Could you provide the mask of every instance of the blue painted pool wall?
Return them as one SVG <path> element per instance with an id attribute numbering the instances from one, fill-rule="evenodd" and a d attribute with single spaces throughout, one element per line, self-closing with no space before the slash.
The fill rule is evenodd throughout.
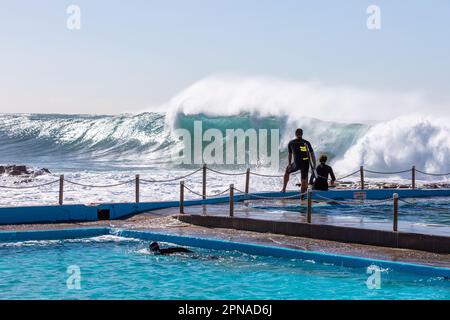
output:
<path id="1" fill-rule="evenodd" d="M 69 229 L 47 230 L 23 231 L 12 231 L 0 232 L 0 241 L 4 242 L 23 241 L 40 240 L 38 241 L 47 240 L 70 239 L 95 237 L 110 234 L 110 228 L 104 227 L 106 228 L 85 228 Z"/>

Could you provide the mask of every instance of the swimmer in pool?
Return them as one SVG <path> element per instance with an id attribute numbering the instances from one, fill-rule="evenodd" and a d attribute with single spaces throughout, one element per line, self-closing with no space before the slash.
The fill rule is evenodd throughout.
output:
<path id="1" fill-rule="evenodd" d="M 152 242 L 149 246 L 150 252 L 151 250 L 154 254 L 167 255 L 175 253 L 194 253 L 190 250 L 182 247 L 175 247 L 163 248 L 162 250 L 157 242 Z"/>

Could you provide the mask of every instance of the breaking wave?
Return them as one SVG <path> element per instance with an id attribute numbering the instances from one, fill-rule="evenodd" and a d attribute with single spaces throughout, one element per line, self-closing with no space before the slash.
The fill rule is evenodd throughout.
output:
<path id="1" fill-rule="evenodd" d="M 351 171 L 362 164 L 374 170 L 387 171 L 405 169 L 414 164 L 420 169 L 432 172 L 448 172 L 450 168 L 450 124 L 447 114 L 440 117 L 417 113 L 424 102 L 414 95 L 391 95 L 380 98 L 378 94 L 347 88 L 326 88 L 316 83 L 292 83 L 263 78 L 229 79 L 225 77 L 205 79 L 184 90 L 163 106 L 164 112 L 149 112 L 111 116 L 87 115 L 0 114 L 0 156 L 3 163 L 52 164 L 62 164 L 76 166 L 76 163 L 115 166 L 171 166 L 172 156 L 180 151 L 180 143 L 172 135 L 173 129 L 182 128 L 192 131 L 194 121 L 202 121 L 203 129 L 216 128 L 223 132 L 227 129 L 279 129 L 281 137 L 281 152 L 285 152 L 287 142 L 292 138 L 295 128 L 302 127 L 305 132 L 305 138 L 311 141 L 317 153 L 328 153 L 331 161 L 342 172 Z M 387 114 L 390 109 L 390 119 L 369 123 L 357 119 L 376 119 Z M 412 112 L 403 117 L 406 108 Z M 400 111 L 398 106 L 407 106 Z M 439 110 L 433 106 L 429 110 Z"/>

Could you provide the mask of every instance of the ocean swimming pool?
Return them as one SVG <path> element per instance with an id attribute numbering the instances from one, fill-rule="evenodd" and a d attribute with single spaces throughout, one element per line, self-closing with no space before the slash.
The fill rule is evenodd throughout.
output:
<path id="1" fill-rule="evenodd" d="M 318 223 L 352 226 L 356 227 L 388 230 L 392 230 L 393 213 L 392 200 L 382 203 L 378 200 L 365 200 L 363 204 L 351 199 L 351 203 L 343 200 L 334 202 L 330 201 L 322 201 L 313 203 L 313 222 Z M 399 200 L 399 230 L 402 231 L 450 236 L 450 197 L 427 197 L 425 198 L 407 198 Z M 263 201 L 256 201 L 246 204 L 250 208 L 263 210 L 253 216 L 264 219 L 277 220 L 281 219 L 297 221 L 299 216 L 305 216 L 307 209 L 306 205 L 302 205 L 295 201 L 290 200 L 288 201 L 267 200 Z"/>
<path id="2" fill-rule="evenodd" d="M 199 240 L 192 240 L 194 255 L 155 256 L 147 250 L 149 239 L 162 240 L 151 234 L 132 233 L 106 234 L 86 238 L 66 239 L 7 241 L 0 242 L 0 299 L 450 299 L 450 281 L 431 269 L 421 273 L 409 272 L 409 267 L 405 269 L 375 263 L 359 262 L 353 267 L 346 266 L 346 262 L 336 263 L 323 261 L 318 254 L 298 259 L 287 256 L 261 255 L 238 250 L 212 249 L 210 244 L 201 249 Z M 74 288 L 78 273 L 72 273 L 79 268 L 80 289 Z M 376 279 L 379 275 L 379 289 L 375 289 Z M 450 270 L 438 268 L 442 272 L 450 274 Z M 368 265 L 375 266 L 368 272 Z"/>

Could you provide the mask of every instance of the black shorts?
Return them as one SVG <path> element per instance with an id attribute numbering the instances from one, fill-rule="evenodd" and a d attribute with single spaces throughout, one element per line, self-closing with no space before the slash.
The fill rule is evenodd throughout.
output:
<path id="1" fill-rule="evenodd" d="M 301 180 L 306 180 L 308 179 L 309 165 L 309 161 L 305 161 L 299 164 L 293 163 L 292 164 L 287 166 L 286 171 L 289 174 L 296 172 L 300 170 L 301 172 Z"/>

